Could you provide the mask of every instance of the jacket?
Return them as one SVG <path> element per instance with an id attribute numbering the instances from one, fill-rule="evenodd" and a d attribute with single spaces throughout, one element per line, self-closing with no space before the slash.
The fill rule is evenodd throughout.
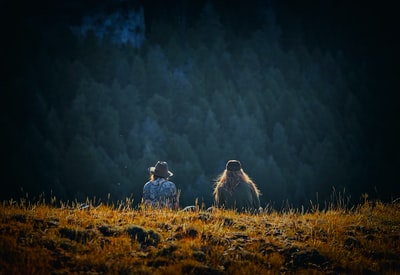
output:
<path id="1" fill-rule="evenodd" d="M 173 209 L 177 207 L 178 199 L 178 193 L 176 187 L 174 183 L 163 178 L 159 178 L 148 182 L 144 185 L 143 192 L 143 200 L 146 205 L 150 205 L 157 208 L 160 207 L 167 207 Z"/>
<path id="2" fill-rule="evenodd" d="M 258 211 L 260 207 L 260 203 L 259 198 L 252 186 L 242 181 L 230 192 L 222 186 L 218 187 L 217 191 L 219 195 L 218 201 L 216 202 L 218 207 L 223 207 L 227 209 L 234 209 L 238 211 Z"/>

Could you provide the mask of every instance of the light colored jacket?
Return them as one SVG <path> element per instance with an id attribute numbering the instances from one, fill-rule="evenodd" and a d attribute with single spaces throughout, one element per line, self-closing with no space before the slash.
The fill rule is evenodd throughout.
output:
<path id="1" fill-rule="evenodd" d="M 165 207 L 175 209 L 178 207 L 178 193 L 176 187 L 174 183 L 163 178 L 159 178 L 148 182 L 144 185 L 143 192 L 143 200 L 145 205 L 150 205 L 156 208 Z"/>

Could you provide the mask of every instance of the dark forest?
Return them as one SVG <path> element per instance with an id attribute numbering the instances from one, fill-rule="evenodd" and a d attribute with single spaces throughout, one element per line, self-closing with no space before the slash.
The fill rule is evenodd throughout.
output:
<path id="1" fill-rule="evenodd" d="M 181 191 L 181 206 L 194 204 L 196 199 L 209 207 L 213 202 L 212 193 L 214 180 L 223 170 L 228 159 L 238 159 L 260 189 L 262 206 L 270 205 L 279 208 L 284 204 L 309 206 L 310 200 L 329 201 L 334 190 L 349 198 L 349 203 L 358 201 L 364 192 L 383 200 L 393 200 L 400 196 L 399 173 L 399 135 L 397 70 L 394 18 L 388 6 L 358 5 L 330 1 L 236 1 L 180 1 L 100 1 L 47 3 L 43 1 L 20 6 L 5 4 L 4 12 L 12 18 L 3 20 L 2 64 L 1 153 L 1 199 L 24 196 L 37 197 L 41 194 L 59 199 L 84 201 L 87 197 L 117 201 L 131 196 L 135 205 L 141 202 L 143 184 L 148 180 L 148 168 L 160 160 L 166 160 L 174 174 L 171 179 Z M 132 11 L 130 19 L 138 21 L 125 40 L 106 34 L 100 38 L 95 27 L 77 36 L 76 30 L 83 26 L 85 19 L 99 12 L 110 15 Z M 106 31 L 115 34 L 113 24 Z"/>

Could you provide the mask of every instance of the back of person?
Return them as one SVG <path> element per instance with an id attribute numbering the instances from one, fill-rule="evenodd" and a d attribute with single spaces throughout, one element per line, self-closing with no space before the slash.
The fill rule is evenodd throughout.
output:
<path id="1" fill-rule="evenodd" d="M 175 185 L 171 182 L 163 178 L 157 178 L 156 180 L 150 181 L 145 184 L 143 192 L 144 202 L 146 205 L 150 205 L 157 208 L 162 207 L 174 208 L 176 202 L 176 198 L 177 192 Z"/>
<path id="2" fill-rule="evenodd" d="M 258 209 L 260 206 L 257 196 L 253 190 L 250 185 L 243 181 L 242 181 L 231 191 L 230 191 L 222 187 L 219 191 L 219 207 L 224 207 L 228 209 L 235 209 L 239 211 L 242 211 Z"/>
<path id="3" fill-rule="evenodd" d="M 215 206 L 230 209 L 238 210 L 239 212 L 244 211 L 257 212 L 260 207 L 259 197 L 260 193 L 258 189 L 254 183 L 243 170 L 239 161 L 235 160 L 231 160 L 226 164 L 226 168 L 218 177 L 214 191 Z"/>
<path id="4" fill-rule="evenodd" d="M 168 166 L 166 162 L 158 161 L 154 167 L 149 167 L 150 176 L 150 180 L 144 185 L 143 190 L 143 203 L 147 206 L 151 206 L 155 208 L 162 208 L 164 207 L 172 209 L 177 209 L 179 205 L 179 195 L 176 188 L 175 184 L 168 179 L 174 174 L 168 170 Z"/>

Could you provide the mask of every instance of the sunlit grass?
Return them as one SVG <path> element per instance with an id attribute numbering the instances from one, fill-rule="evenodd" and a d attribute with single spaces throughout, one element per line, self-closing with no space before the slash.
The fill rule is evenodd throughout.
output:
<path id="1" fill-rule="evenodd" d="M 80 273 L 109 274 L 270 274 L 282 273 L 315 274 L 336 273 L 359 274 L 368 273 L 395 274 L 400 272 L 400 204 L 370 201 L 366 194 L 361 204 L 350 207 L 343 197 L 336 196 L 322 208 L 311 202 L 310 210 L 285 207 L 279 211 L 271 208 L 257 215 L 215 209 L 210 213 L 198 206 L 195 211 L 174 211 L 163 209 L 132 208 L 132 201 L 128 198 L 115 204 L 99 202 L 94 198 L 83 203 L 57 201 L 54 196 L 48 203 L 43 198 L 31 203 L 27 198 L 3 201 L 0 207 L 0 274 L 76 274 Z"/>

